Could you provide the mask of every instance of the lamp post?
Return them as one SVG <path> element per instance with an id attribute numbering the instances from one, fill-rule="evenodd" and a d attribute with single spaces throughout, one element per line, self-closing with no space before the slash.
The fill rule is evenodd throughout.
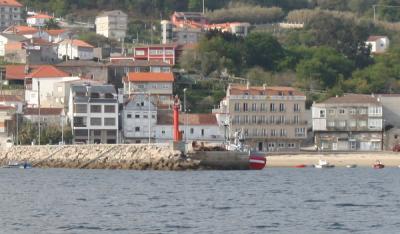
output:
<path id="1" fill-rule="evenodd" d="M 64 112 L 61 116 L 61 140 L 63 146 L 64 144 Z"/>
<path id="2" fill-rule="evenodd" d="M 148 93 L 148 132 L 149 130 L 148 137 L 148 144 L 152 143 L 151 142 L 151 94 L 149 90 Z"/>
<path id="3" fill-rule="evenodd" d="M 41 145 L 41 111 L 40 94 L 40 81 L 37 82 L 38 86 L 38 117 L 39 115 L 38 124 L 38 145 Z"/>
<path id="4" fill-rule="evenodd" d="M 185 88 L 183 89 L 184 95 L 184 105 L 185 121 L 185 128 L 184 132 L 185 136 L 185 144 L 187 140 L 187 116 L 186 101 L 186 96 L 187 88 Z"/>

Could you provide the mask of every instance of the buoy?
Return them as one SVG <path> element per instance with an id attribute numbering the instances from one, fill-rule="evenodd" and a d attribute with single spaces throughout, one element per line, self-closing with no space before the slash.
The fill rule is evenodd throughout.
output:
<path id="1" fill-rule="evenodd" d="M 250 155 L 249 158 L 249 166 L 251 170 L 261 170 L 265 167 L 266 163 L 266 158 L 262 156 L 258 156 Z"/>

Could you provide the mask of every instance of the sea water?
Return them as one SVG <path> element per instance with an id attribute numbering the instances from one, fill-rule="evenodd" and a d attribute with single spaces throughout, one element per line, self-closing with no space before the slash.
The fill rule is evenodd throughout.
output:
<path id="1" fill-rule="evenodd" d="M 260 171 L 196 171 L 174 172 L 105 170 L 33 169 L 29 170 L 13 169 L 0 169 L 0 233 L 169 233 L 339 233 L 400 233 L 400 169 L 391 168 L 379 170 L 365 168 L 345 169 L 268 169 Z"/>

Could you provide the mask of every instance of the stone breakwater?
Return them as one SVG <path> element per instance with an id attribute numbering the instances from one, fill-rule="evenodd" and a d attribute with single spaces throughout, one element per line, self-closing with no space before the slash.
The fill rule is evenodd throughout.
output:
<path id="1" fill-rule="evenodd" d="M 183 155 L 180 151 L 172 150 L 169 145 L 70 145 L 66 146 L 15 146 L 7 149 L 3 149 L 0 153 L 0 165 L 6 165 L 10 162 L 22 162 L 26 161 L 30 163 L 35 167 L 46 168 L 69 168 L 92 169 L 122 169 L 145 170 L 185 170 L 198 169 L 199 165 L 198 161 L 189 159 Z"/>

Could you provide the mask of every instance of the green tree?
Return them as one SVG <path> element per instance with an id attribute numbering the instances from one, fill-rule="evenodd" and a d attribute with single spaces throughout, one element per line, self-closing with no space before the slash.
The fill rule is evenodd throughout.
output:
<path id="1" fill-rule="evenodd" d="M 53 18 L 49 20 L 45 23 L 45 24 L 44 28 L 49 30 L 50 29 L 60 29 L 60 27 L 57 21 Z"/>
<path id="2" fill-rule="evenodd" d="M 244 42 L 245 46 L 245 56 L 246 62 L 249 67 L 258 66 L 262 67 L 268 70 L 274 71 L 277 70 L 279 62 L 284 58 L 284 53 L 283 49 L 278 41 L 271 34 L 262 32 L 256 32 L 252 33 L 246 37 Z"/>

